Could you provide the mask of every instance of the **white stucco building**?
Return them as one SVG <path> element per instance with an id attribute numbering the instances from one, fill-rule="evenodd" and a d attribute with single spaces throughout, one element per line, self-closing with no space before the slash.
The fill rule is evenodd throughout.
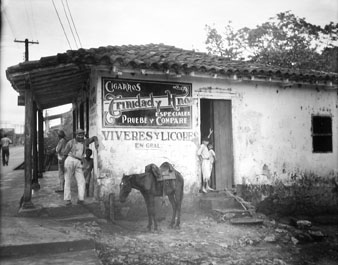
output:
<path id="1" fill-rule="evenodd" d="M 185 193 L 198 193 L 201 175 L 199 161 L 196 153 L 203 137 L 213 130 L 211 137 L 217 157 L 212 184 L 218 191 L 243 183 L 260 184 L 273 184 L 277 179 L 287 182 L 296 174 L 312 174 L 321 178 L 330 178 L 338 175 L 338 74 L 301 70 L 284 69 L 245 62 L 230 62 L 223 58 L 202 53 L 179 49 L 171 46 L 150 44 L 142 46 L 111 46 L 94 49 L 73 51 L 10 67 L 7 71 L 7 76 L 16 90 L 21 94 L 26 93 L 25 76 L 30 78 L 31 89 L 35 91 L 38 109 L 72 102 L 74 107 L 74 128 L 82 127 L 89 132 L 89 136 L 98 135 L 100 143 L 99 153 L 94 153 L 95 163 L 95 188 L 97 197 L 103 197 L 112 192 L 117 192 L 122 175 L 143 172 L 146 165 L 153 162 L 159 165 L 166 160 L 173 163 L 176 169 L 181 172 L 185 180 Z M 56 98 L 45 98 L 52 93 Z"/>

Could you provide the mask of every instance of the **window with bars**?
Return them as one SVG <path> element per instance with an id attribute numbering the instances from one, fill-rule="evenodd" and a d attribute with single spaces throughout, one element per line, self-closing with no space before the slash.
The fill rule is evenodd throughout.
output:
<path id="1" fill-rule="evenodd" d="M 333 151 L 332 144 L 332 118 L 331 116 L 327 116 L 313 115 L 312 118 L 312 139 L 313 153 L 326 153 L 331 152 Z"/>

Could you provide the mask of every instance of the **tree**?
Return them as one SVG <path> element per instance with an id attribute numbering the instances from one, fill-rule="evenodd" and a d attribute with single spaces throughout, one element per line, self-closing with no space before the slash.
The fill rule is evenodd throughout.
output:
<path id="1" fill-rule="evenodd" d="M 338 72 L 337 65 L 338 57 L 337 57 L 338 29 L 338 24 L 330 23 L 324 27 L 313 25 L 309 23 L 303 18 L 297 17 L 289 11 L 278 14 L 264 23 L 252 29 L 245 27 L 235 31 L 230 22 L 228 23 L 223 34 L 221 34 L 213 27 L 206 25 L 207 37 L 206 41 L 207 49 L 210 53 L 226 57 L 232 60 L 247 60 L 254 62 L 267 64 L 289 68 L 298 68 Z"/>
<path id="2" fill-rule="evenodd" d="M 206 25 L 206 30 L 208 33 L 206 42 L 207 46 L 207 50 L 212 54 L 216 54 L 223 57 L 227 58 L 230 60 L 243 60 L 244 58 L 242 57 L 243 51 L 242 52 L 243 47 L 240 41 L 241 37 L 239 36 L 240 32 L 236 32 L 232 26 L 230 20 L 225 27 L 224 37 L 218 33 L 216 29 Z"/>
<path id="3" fill-rule="evenodd" d="M 325 48 L 322 53 L 320 58 L 321 60 L 322 70 L 325 71 L 330 72 L 330 71 L 338 73 L 338 47 L 334 47 L 332 48 Z"/>

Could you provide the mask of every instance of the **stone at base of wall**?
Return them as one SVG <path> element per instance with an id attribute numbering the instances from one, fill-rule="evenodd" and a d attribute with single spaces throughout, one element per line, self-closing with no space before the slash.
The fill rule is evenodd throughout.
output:
<path id="1" fill-rule="evenodd" d="M 316 185 L 302 185 L 297 183 L 297 184 L 287 186 L 281 185 L 277 186 L 267 185 L 237 185 L 237 193 L 246 201 L 250 202 L 256 206 L 256 210 L 267 215 L 277 215 L 281 216 L 300 215 L 312 216 L 324 214 L 338 214 L 338 193 L 334 192 L 334 185 L 331 186 L 326 183 L 322 185 L 316 183 Z"/>

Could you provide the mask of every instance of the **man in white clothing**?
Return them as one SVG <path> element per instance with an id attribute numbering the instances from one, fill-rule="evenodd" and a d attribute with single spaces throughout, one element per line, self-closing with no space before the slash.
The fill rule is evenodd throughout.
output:
<path id="1" fill-rule="evenodd" d="M 78 129 L 76 132 L 76 137 L 68 142 L 66 146 L 64 154 L 68 156 L 65 162 L 65 177 L 64 198 L 65 202 L 66 200 L 66 205 L 71 205 L 71 178 L 74 176 L 76 180 L 78 189 L 78 204 L 84 204 L 85 186 L 85 180 L 83 172 L 83 158 L 86 152 L 86 150 L 91 143 L 95 142 L 95 147 L 97 150 L 99 146 L 98 139 L 96 136 L 86 139 L 84 138 L 85 134 L 84 129 Z"/>
<path id="2" fill-rule="evenodd" d="M 197 154 L 201 162 L 202 176 L 202 192 L 206 194 L 207 190 L 212 190 L 209 186 L 208 182 L 209 182 L 211 174 L 211 167 L 210 162 L 211 162 L 210 158 L 210 154 L 207 146 L 209 142 L 209 139 L 207 138 L 203 138 L 202 143 L 199 149 L 198 148 Z"/>

